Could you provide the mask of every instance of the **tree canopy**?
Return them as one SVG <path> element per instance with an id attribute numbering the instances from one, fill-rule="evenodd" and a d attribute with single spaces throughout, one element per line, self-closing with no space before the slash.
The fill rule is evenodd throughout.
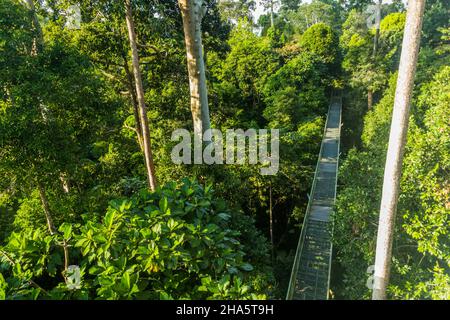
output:
<path id="1" fill-rule="evenodd" d="M 400 0 L 382 6 L 379 32 L 369 23 L 372 1 L 288 0 L 259 2 L 247 0 L 155 1 L 63 0 L 41 1 L 1 0 L 0 5 L 0 223 L 0 299 L 284 299 L 309 197 L 331 97 L 343 97 L 341 152 L 336 204 L 334 209 L 333 258 L 331 297 L 347 299 L 369 299 L 366 270 L 374 263 L 376 234 L 385 161 L 407 10 Z M 403 170 L 394 242 L 392 275 L 387 297 L 394 299 L 449 299 L 450 285 L 449 215 L 450 209 L 450 156 L 449 123 L 450 90 L 449 1 L 429 0 L 426 6 Z M 250 163 L 246 152 L 244 164 L 220 165 L 174 163 L 171 156 L 177 142 L 171 136 L 176 129 L 187 129 L 190 138 L 203 133 L 198 127 L 220 131 L 258 129 L 279 130 L 279 169 L 276 175 L 260 175 L 267 163 Z M 156 184 L 149 188 L 149 150 L 154 164 L 153 173 Z M 217 145 L 216 137 L 199 143 L 202 149 Z M 266 9 L 257 22 L 254 11 L 263 5 Z M 79 272 L 79 282 L 72 283 L 72 266 Z M 260 142 L 269 137 L 257 130 L 256 141 Z"/>

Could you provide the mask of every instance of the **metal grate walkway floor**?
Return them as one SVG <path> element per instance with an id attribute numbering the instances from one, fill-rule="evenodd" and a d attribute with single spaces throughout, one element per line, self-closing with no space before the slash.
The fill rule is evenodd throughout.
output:
<path id="1" fill-rule="evenodd" d="M 342 102 L 341 98 L 333 97 L 330 105 L 323 139 L 317 165 L 307 210 L 298 244 L 287 295 L 288 300 L 323 300 L 328 299 L 332 249 L 331 236 L 331 225 L 330 216 L 335 202 L 340 139 L 341 113 Z"/>

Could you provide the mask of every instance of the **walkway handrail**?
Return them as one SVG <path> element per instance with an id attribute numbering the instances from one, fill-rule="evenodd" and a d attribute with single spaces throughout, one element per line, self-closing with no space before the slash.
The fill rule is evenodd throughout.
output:
<path id="1" fill-rule="evenodd" d="M 328 125 L 328 121 L 330 113 L 331 108 L 333 104 L 333 99 L 332 97 L 329 107 L 325 124 L 319 153 L 316 165 L 314 176 L 306 211 L 303 222 L 301 233 L 299 239 L 292 269 L 286 298 L 286 300 L 291 300 L 293 296 L 299 265 L 304 240 L 306 232 L 307 225 L 309 218 L 311 207 L 316 186 L 318 173 L 320 162 L 322 158 L 323 146 L 324 145 L 323 140 L 325 138 Z"/>
<path id="2" fill-rule="evenodd" d="M 339 169 L 338 171 L 339 166 L 340 152 L 340 137 L 341 133 L 342 115 L 342 96 L 339 97 L 339 102 L 341 107 L 341 111 L 339 114 L 339 128 L 338 132 L 339 132 L 337 136 L 339 141 L 337 145 L 337 150 L 336 169 L 337 167 L 335 178 L 335 188 L 334 192 L 335 198 L 336 200 L 337 192 L 337 185 L 338 177 Z M 331 274 L 332 252 L 333 250 L 333 242 L 331 241 L 330 245 L 329 266 L 330 266 L 328 275 L 327 292 L 327 300 L 329 297 L 330 288 Z M 334 219 L 331 219 L 331 234 L 333 234 L 334 230 Z"/>

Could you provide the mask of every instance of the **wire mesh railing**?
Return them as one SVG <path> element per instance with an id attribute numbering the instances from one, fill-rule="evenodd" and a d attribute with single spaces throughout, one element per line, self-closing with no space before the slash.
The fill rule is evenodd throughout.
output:
<path id="1" fill-rule="evenodd" d="M 287 293 L 286 298 L 288 300 L 294 299 L 295 291 L 297 287 L 300 262 L 305 245 L 305 240 L 307 232 L 309 228 L 311 212 L 313 205 L 317 203 L 317 199 L 315 199 L 317 184 L 319 180 L 320 171 L 320 167 L 323 162 L 324 147 L 327 139 L 327 129 L 329 129 L 329 123 L 332 112 L 331 111 L 334 104 L 339 103 L 339 115 L 337 127 L 337 134 L 336 136 L 337 140 L 336 163 L 334 181 L 334 189 L 333 204 L 336 195 L 338 167 L 340 131 L 341 123 L 341 108 L 342 102 L 340 97 L 332 97 L 329 108 L 326 121 L 324 128 L 323 137 L 319 153 L 309 198 L 299 239 L 292 269 Z M 329 248 L 330 247 L 327 276 L 327 281 L 326 296 L 328 297 L 330 283 L 331 257 L 332 245 L 330 240 Z M 317 292 L 317 287 L 314 291 Z"/>

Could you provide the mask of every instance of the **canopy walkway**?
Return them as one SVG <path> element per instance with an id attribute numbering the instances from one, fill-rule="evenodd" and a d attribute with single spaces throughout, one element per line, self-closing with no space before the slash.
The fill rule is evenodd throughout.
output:
<path id="1" fill-rule="evenodd" d="M 295 257 L 286 299 L 291 300 L 324 300 L 328 299 L 331 265 L 332 246 L 331 237 L 332 223 L 330 217 L 335 202 L 337 181 L 340 139 L 341 115 L 342 101 L 341 97 L 333 97 L 330 104 L 323 137 L 313 182 Z"/>

